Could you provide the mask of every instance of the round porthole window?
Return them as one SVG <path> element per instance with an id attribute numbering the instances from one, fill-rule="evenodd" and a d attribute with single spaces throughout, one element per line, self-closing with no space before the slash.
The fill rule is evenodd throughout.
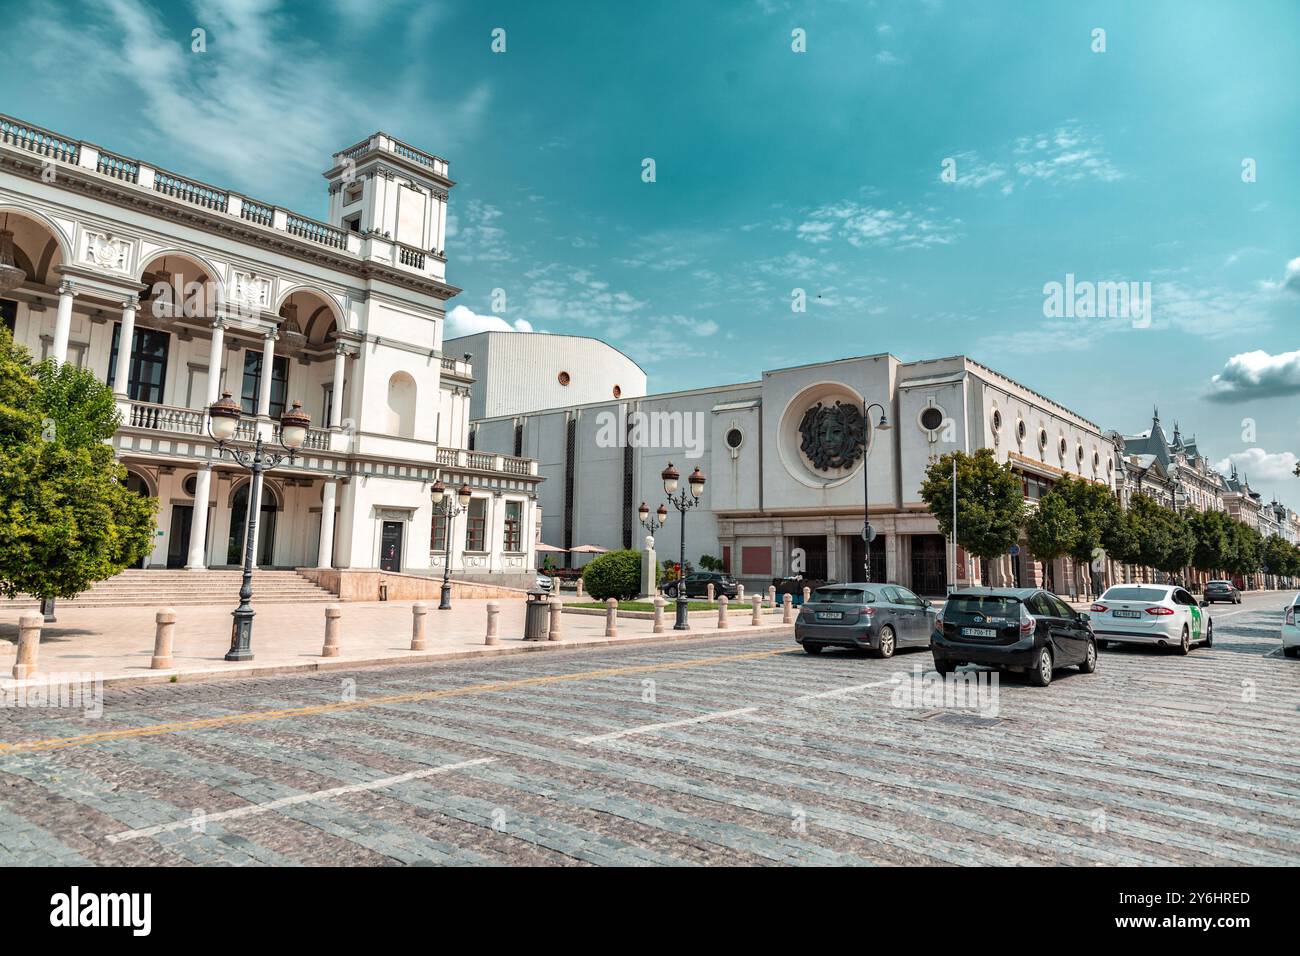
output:
<path id="1" fill-rule="evenodd" d="M 1079 444 L 1076 449 L 1076 460 L 1080 465 L 1084 461 L 1085 451 L 1083 445 Z"/>
<path id="2" fill-rule="evenodd" d="M 1093 458 L 1093 467 L 1095 471 L 1100 465 L 1100 454 L 1094 449 Z"/>
<path id="3" fill-rule="evenodd" d="M 725 440 L 728 447 L 732 449 L 737 449 L 742 445 L 744 438 L 743 432 L 737 428 L 732 428 L 726 433 Z"/>
<path id="4" fill-rule="evenodd" d="M 1017 421 L 1017 438 L 1019 442 L 1023 443 L 1023 442 L 1027 436 L 1027 427 L 1025 422 L 1022 419 Z"/>
<path id="5" fill-rule="evenodd" d="M 557 377 L 559 383 L 563 386 L 569 386 L 571 379 L 569 373 L 566 371 L 561 371 Z"/>
<path id="6" fill-rule="evenodd" d="M 1058 442 L 1058 452 L 1062 459 L 1064 459 L 1067 453 L 1067 442 L 1065 438 L 1061 437 Z"/>
<path id="7" fill-rule="evenodd" d="M 613 397 L 617 398 L 621 397 L 621 387 L 615 383 L 612 390 Z"/>
<path id="8" fill-rule="evenodd" d="M 183 482 L 182 487 L 185 494 L 191 497 L 195 497 L 197 482 L 197 475 L 191 474 Z"/>
<path id="9" fill-rule="evenodd" d="M 921 425 L 924 430 L 933 432 L 939 429 L 942 425 L 944 421 L 944 413 L 940 408 L 932 406 L 922 411 L 919 420 Z"/>
<path id="10" fill-rule="evenodd" d="M 1046 449 L 1048 442 L 1048 434 L 1045 428 L 1040 428 L 1038 438 L 1040 449 Z"/>
<path id="11" fill-rule="evenodd" d="M 1002 417 L 1000 412 L 1001 411 L 995 408 L 992 414 L 992 427 L 995 432 L 1001 431 L 1002 423 Z"/>

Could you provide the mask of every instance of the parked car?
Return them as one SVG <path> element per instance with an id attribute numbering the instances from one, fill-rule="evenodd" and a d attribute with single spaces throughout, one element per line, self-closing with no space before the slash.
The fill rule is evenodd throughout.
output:
<path id="1" fill-rule="evenodd" d="M 1213 580 L 1206 583 L 1204 600 L 1207 604 L 1211 604 L 1222 601 L 1234 604 L 1241 604 L 1241 593 L 1230 581 L 1222 580 Z"/>
<path id="2" fill-rule="evenodd" d="M 1091 607 L 1094 631 L 1102 648 L 1109 643 L 1129 643 L 1173 647 L 1181 654 L 1187 654 L 1195 642 L 1211 648 L 1213 641 L 1213 624 L 1211 616 L 1202 609 L 1208 602 L 1198 602 L 1186 589 L 1172 585 L 1126 584 L 1111 586 Z"/>
<path id="3" fill-rule="evenodd" d="M 687 598 L 707 596 L 709 583 L 714 585 L 715 597 L 724 595 L 731 599 L 737 596 L 737 582 L 729 575 L 719 572 L 695 572 L 684 577 L 684 593 Z M 676 579 L 668 582 L 662 586 L 663 595 L 676 598 L 679 584 Z"/>
<path id="4" fill-rule="evenodd" d="M 783 603 L 785 594 L 790 594 L 792 598 L 792 604 L 797 607 L 803 603 L 803 591 L 805 587 L 812 591 L 825 585 L 841 583 L 836 581 L 798 577 L 789 577 L 785 578 L 772 578 L 772 584 L 776 589 L 776 600 L 778 604 Z"/>
<path id="5" fill-rule="evenodd" d="M 1297 593 L 1284 609 L 1284 619 L 1281 631 L 1281 637 L 1283 652 L 1286 656 L 1293 658 L 1300 657 L 1300 593 Z"/>
<path id="6" fill-rule="evenodd" d="M 905 588 L 894 584 L 848 583 L 822 586 L 813 591 L 808 602 L 803 604 L 795 623 L 795 639 L 808 654 L 818 654 L 827 646 L 868 649 L 883 658 L 890 658 L 898 647 L 927 646 L 938 614 L 931 604 Z"/>
<path id="7" fill-rule="evenodd" d="M 1097 665 L 1097 645 L 1087 613 L 1075 611 L 1057 596 L 1041 589 L 968 588 L 950 594 L 930 642 L 936 671 L 943 676 L 966 662 L 1026 673 L 1031 684 L 1044 687 L 1050 683 L 1055 669 L 1076 664 L 1083 673 L 1094 673 Z"/>

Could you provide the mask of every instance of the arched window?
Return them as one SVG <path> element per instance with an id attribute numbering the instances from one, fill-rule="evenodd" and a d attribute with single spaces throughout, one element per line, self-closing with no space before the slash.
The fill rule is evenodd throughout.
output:
<path id="1" fill-rule="evenodd" d="M 390 377 L 388 385 L 387 403 L 388 407 L 388 433 L 398 437 L 407 438 L 414 437 L 416 402 L 416 384 L 414 378 L 406 372 L 397 372 Z"/>

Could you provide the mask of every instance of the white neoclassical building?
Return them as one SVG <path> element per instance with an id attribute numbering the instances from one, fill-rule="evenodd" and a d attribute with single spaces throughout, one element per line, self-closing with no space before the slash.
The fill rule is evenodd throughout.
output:
<path id="1" fill-rule="evenodd" d="M 686 516 L 687 560 L 697 564 L 703 553 L 717 558 L 749 588 L 798 571 L 813 579 L 860 580 L 867 555 L 862 536 L 864 501 L 870 503 L 872 575 L 932 596 L 944 593 L 950 582 L 1041 585 L 1047 570 L 1023 542 L 993 561 L 976 561 L 946 541 L 919 493 L 929 463 L 946 452 L 990 449 L 1017 473 L 1030 508 L 1064 475 L 1117 488 L 1114 447 L 1097 425 L 1069 409 L 963 355 L 909 363 L 885 353 L 765 371 L 758 381 L 676 392 L 603 398 L 475 419 L 475 448 L 530 456 L 540 461 L 544 541 L 568 549 L 580 544 L 639 548 L 645 534 L 636 512 L 643 500 L 652 512 L 665 499 L 660 474 L 670 459 L 684 477 L 698 465 L 708 478 L 701 506 Z M 533 333 L 507 333 L 513 349 L 492 352 L 487 363 L 476 366 L 480 379 L 510 381 L 524 357 L 539 381 L 557 375 L 566 352 Z M 623 370 L 626 359 L 609 346 L 588 339 L 581 370 L 584 377 L 603 382 Z M 658 558 L 678 558 L 682 519 L 670 507 L 667 523 L 657 536 Z M 1072 563 L 1062 558 L 1050 574 L 1058 589 L 1073 581 Z M 864 456 L 860 441 L 862 409 L 872 407 Z M 882 408 L 891 429 L 876 429 Z"/>
<path id="2" fill-rule="evenodd" d="M 256 435 L 275 442 L 280 414 L 297 401 L 314 422 L 296 460 L 267 473 L 255 543 L 258 566 L 372 569 L 430 574 L 440 572 L 448 542 L 445 521 L 435 520 L 429 489 L 438 478 L 454 490 L 468 483 L 473 495 L 467 513 L 454 519 L 450 564 L 459 577 L 522 577 L 533 567 L 539 478 L 536 462 L 467 448 L 473 366 L 442 351 L 445 301 L 460 291 L 447 283 L 444 247 L 448 192 L 453 185 L 446 161 L 379 132 L 333 155 L 327 172 L 329 220 L 319 221 L 12 118 L 0 116 L 0 244 L 23 275 L 0 290 L 0 318 L 32 353 L 87 368 L 114 388 L 123 420 L 113 442 L 138 492 L 159 498 L 157 540 L 146 566 L 201 569 L 239 564 L 250 488 L 245 470 L 218 453 L 207 433 L 205 408 L 227 391 L 245 412 L 236 441 L 247 448 Z"/>

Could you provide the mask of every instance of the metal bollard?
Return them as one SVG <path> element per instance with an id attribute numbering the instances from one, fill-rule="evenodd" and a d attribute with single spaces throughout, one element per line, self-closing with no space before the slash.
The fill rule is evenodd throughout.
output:
<path id="1" fill-rule="evenodd" d="M 28 613 L 19 617 L 19 637 L 16 660 L 11 676 L 16 680 L 22 680 L 34 676 L 37 670 L 41 629 L 44 622 L 43 614 L 38 613 Z"/>
<path id="2" fill-rule="evenodd" d="M 739 602 L 743 602 L 745 599 L 745 589 L 743 584 L 739 583 L 737 585 L 737 595 L 736 600 Z"/>
<path id="3" fill-rule="evenodd" d="M 715 585 L 710 582 L 707 586 L 707 598 L 709 602 L 714 602 L 715 598 Z"/>
<path id="4" fill-rule="evenodd" d="M 340 653 L 340 622 L 342 611 L 341 605 L 335 604 L 325 607 L 325 634 L 322 657 L 337 657 Z"/>
<path id="5" fill-rule="evenodd" d="M 558 598 L 553 598 L 549 603 L 549 622 L 548 641 L 561 641 L 561 627 L 562 603 Z"/>
<path id="6" fill-rule="evenodd" d="M 618 603 L 617 599 L 611 597 L 606 600 L 606 618 L 605 637 L 617 637 L 617 611 Z"/>
<path id="7" fill-rule="evenodd" d="M 156 612 L 155 618 L 156 624 L 155 645 L 151 663 L 151 669 L 166 669 L 173 667 L 173 658 L 172 653 L 175 624 L 177 617 L 176 611 L 172 608 L 166 607 Z"/>
<path id="8" fill-rule="evenodd" d="M 718 629 L 726 629 L 729 627 L 728 614 L 728 600 L 725 594 L 718 597 Z"/>
<path id="9" fill-rule="evenodd" d="M 653 601 L 654 607 L 654 619 L 652 633 L 658 634 L 664 632 L 664 611 L 666 600 L 660 595 L 656 595 Z"/>
<path id="10" fill-rule="evenodd" d="M 802 590 L 802 595 L 803 603 L 807 604 L 810 600 L 811 594 L 811 589 L 806 586 Z"/>
<path id="11" fill-rule="evenodd" d="M 488 601 L 486 605 L 487 621 L 485 640 L 485 645 L 494 645 L 498 644 L 498 622 L 499 606 L 497 601 Z"/>
<path id="12" fill-rule="evenodd" d="M 576 591 L 577 597 L 582 598 L 584 595 L 584 582 L 581 577 L 577 579 L 576 586 Z"/>
<path id="13" fill-rule="evenodd" d="M 751 626 L 759 626 L 761 623 L 761 616 L 762 612 L 761 605 L 761 598 L 759 594 L 754 594 L 751 598 L 752 613 L 751 622 Z"/>
<path id="14" fill-rule="evenodd" d="M 414 602 L 412 609 L 412 634 L 411 651 L 424 651 L 426 647 L 426 624 L 428 609 L 424 602 Z"/>
<path id="15" fill-rule="evenodd" d="M 786 593 L 783 596 L 782 608 L 783 612 L 782 624 L 790 624 L 794 623 L 792 594 Z"/>
<path id="16" fill-rule="evenodd" d="M 768 604 L 771 608 L 775 609 L 777 605 L 776 596 L 776 587 L 773 585 L 768 587 L 767 591 L 768 599 Z"/>

